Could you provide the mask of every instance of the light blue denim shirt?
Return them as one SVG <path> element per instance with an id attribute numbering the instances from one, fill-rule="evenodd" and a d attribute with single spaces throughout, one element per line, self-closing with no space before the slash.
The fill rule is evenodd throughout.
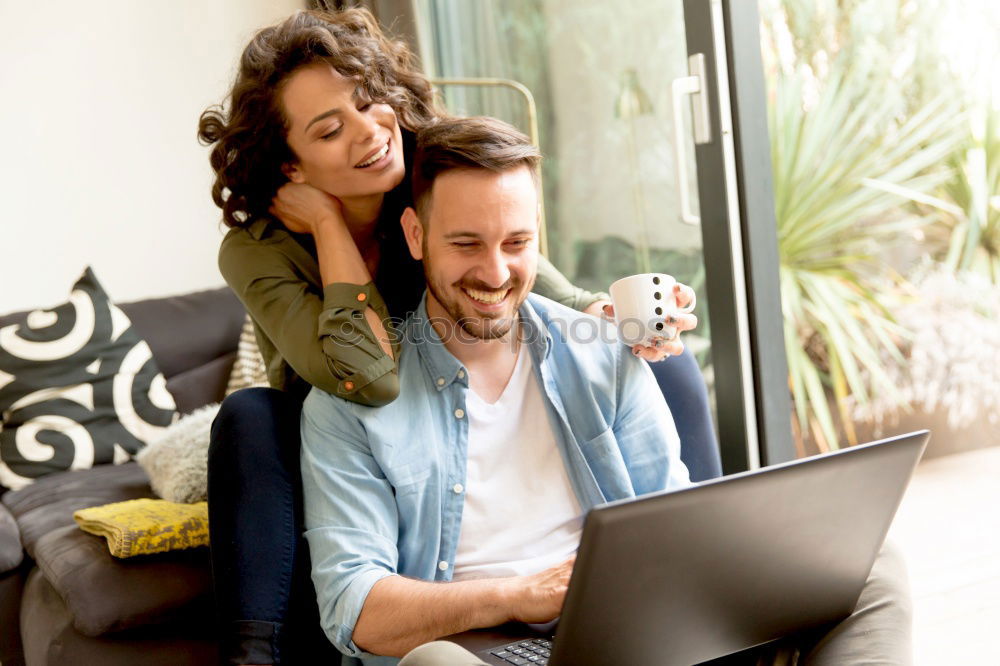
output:
<path id="1" fill-rule="evenodd" d="M 426 318 L 426 297 L 402 329 L 403 341 L 399 365 L 400 393 L 395 401 L 384 407 L 366 407 L 313 388 L 303 406 L 301 459 L 307 539 L 322 623 L 327 635 L 339 650 L 369 665 L 396 664 L 398 659 L 372 656 L 362 651 L 351 641 L 354 627 L 370 589 L 381 578 L 395 574 L 432 581 L 451 581 L 462 518 L 468 444 L 467 393 L 469 389 L 468 371 L 445 347 Z M 519 311 L 522 333 L 574 491 L 584 511 L 602 503 L 691 484 L 679 454 L 679 441 L 672 417 L 648 366 L 615 340 L 613 326 L 532 293 Z"/>

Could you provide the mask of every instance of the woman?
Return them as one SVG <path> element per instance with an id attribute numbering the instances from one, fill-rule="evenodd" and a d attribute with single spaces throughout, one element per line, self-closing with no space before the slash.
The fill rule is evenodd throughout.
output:
<path id="1" fill-rule="evenodd" d="M 224 660 L 237 664 L 295 663 L 305 655 L 318 663 L 317 649 L 330 647 L 320 632 L 301 529 L 298 422 L 301 401 L 311 385 L 362 405 L 380 406 L 394 399 L 399 389 L 395 370 L 399 349 L 385 324 L 402 319 L 417 306 L 424 287 L 423 268 L 409 256 L 399 225 L 400 214 L 411 203 L 407 158 L 412 152 L 413 132 L 436 116 L 430 84 L 415 68 L 407 47 L 385 38 L 368 12 L 349 10 L 336 13 L 303 11 L 257 34 L 245 49 L 227 109 L 211 108 L 200 117 L 199 138 L 212 146 L 211 163 L 217 174 L 212 194 L 230 230 L 220 247 L 220 269 L 251 315 L 272 388 L 240 391 L 226 400 L 214 425 L 209 461 L 209 484 L 213 569 L 220 613 L 225 624 Z M 605 296 L 577 289 L 542 258 L 535 292 L 597 316 L 609 305 Z M 679 340 L 633 351 L 650 361 L 683 351 Z M 693 316 L 680 315 L 674 326 L 686 331 L 696 324 Z M 700 381 L 696 366 L 684 365 L 682 379 Z M 685 286 L 677 294 L 682 306 L 694 296 Z"/>

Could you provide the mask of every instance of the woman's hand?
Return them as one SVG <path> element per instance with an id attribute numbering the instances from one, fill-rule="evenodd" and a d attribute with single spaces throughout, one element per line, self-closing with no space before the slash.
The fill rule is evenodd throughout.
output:
<path id="1" fill-rule="evenodd" d="M 677 333 L 672 339 L 661 337 L 654 338 L 651 347 L 638 344 L 632 347 L 633 354 L 650 362 L 660 361 L 672 355 L 680 355 L 684 349 L 683 343 L 680 339 L 680 332 L 694 329 L 697 325 L 697 315 L 686 313 L 674 312 L 668 314 L 664 320 L 665 324 L 676 329 Z M 695 302 L 695 292 L 688 286 L 677 282 L 674 286 L 674 293 L 678 309 L 686 309 Z M 587 308 L 585 312 L 614 320 L 614 307 L 609 301 L 598 301 Z"/>
<path id="2" fill-rule="evenodd" d="M 343 218 L 340 201 L 334 197 L 310 185 L 288 182 L 280 188 L 273 199 L 269 212 L 280 220 L 291 232 L 315 234 L 318 225 L 332 221 L 343 224 Z"/>

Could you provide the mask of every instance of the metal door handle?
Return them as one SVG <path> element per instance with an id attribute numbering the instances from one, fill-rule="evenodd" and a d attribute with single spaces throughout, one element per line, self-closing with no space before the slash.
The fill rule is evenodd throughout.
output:
<path id="1" fill-rule="evenodd" d="M 704 53 L 689 55 L 689 76 L 676 79 L 672 82 L 672 96 L 675 160 L 675 169 L 680 202 L 681 218 L 684 223 L 698 226 L 702 220 L 692 212 L 688 181 L 683 118 L 683 100 L 686 95 L 690 95 L 692 100 L 692 122 L 694 133 L 694 140 L 697 145 L 711 142 L 711 130 L 708 109 Z"/>

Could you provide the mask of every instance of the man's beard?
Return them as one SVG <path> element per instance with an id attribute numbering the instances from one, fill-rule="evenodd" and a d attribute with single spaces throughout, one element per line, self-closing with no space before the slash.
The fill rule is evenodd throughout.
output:
<path id="1" fill-rule="evenodd" d="M 424 263 L 426 283 L 431 294 L 463 332 L 479 340 L 493 340 L 505 337 L 517 321 L 517 311 L 530 292 L 531 284 L 526 289 L 521 279 L 513 276 L 499 288 L 493 288 L 480 281 L 462 279 L 451 286 L 460 292 L 463 288 L 492 292 L 510 289 L 511 293 L 508 297 L 520 297 L 513 308 L 512 317 L 492 317 L 478 313 L 468 314 L 463 311 L 459 296 L 453 299 L 447 298 L 445 289 L 441 288 L 432 277 L 432 267 L 424 252 Z"/>

